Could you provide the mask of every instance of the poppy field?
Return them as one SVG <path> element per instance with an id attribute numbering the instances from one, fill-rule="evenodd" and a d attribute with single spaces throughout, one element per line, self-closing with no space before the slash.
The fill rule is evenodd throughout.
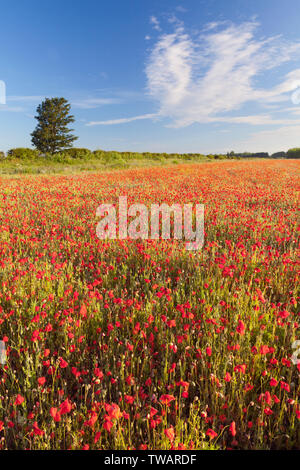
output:
<path id="1" fill-rule="evenodd" d="M 299 355 L 293 344 L 299 339 L 299 160 L 237 160 L 62 175 L 29 175 L 0 178 L 0 338 L 6 345 L 6 360 L 0 366 L 0 449 L 54 450 L 59 449 L 145 449 L 300 449 Z M 96 235 L 96 210 L 100 203 L 113 203 L 126 194 L 129 203 L 200 203 L 205 205 L 205 241 L 200 251 L 186 251 L 184 243 L 178 240 L 100 240 Z"/>

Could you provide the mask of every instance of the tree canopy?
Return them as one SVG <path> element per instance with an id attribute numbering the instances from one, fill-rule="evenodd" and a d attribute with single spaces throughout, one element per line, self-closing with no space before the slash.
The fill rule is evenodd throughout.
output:
<path id="1" fill-rule="evenodd" d="M 38 106 L 36 118 L 38 123 L 31 135 L 33 145 L 40 151 L 44 153 L 49 153 L 53 154 L 62 150 L 72 147 L 73 142 L 78 138 L 72 134 L 73 129 L 69 129 L 67 126 L 75 121 L 74 116 L 69 114 L 71 106 L 65 98 L 57 98 L 47 98 Z"/>

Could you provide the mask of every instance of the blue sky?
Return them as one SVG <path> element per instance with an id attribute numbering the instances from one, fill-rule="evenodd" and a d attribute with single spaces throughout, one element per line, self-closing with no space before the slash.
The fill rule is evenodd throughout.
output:
<path id="1" fill-rule="evenodd" d="M 141 151 L 185 152 L 267 151 L 272 152 L 300 146 L 300 0 L 137 0 L 53 0 L 49 2 L 30 0 L 13 1 L 1 4 L 0 80 L 6 84 L 6 104 L 0 104 L 0 149 L 5 150 L 19 146 L 31 146 L 30 134 L 37 123 L 34 118 L 36 107 L 44 97 L 65 96 L 71 103 L 76 120 L 74 127 L 79 139 L 75 146 L 107 149 Z"/>

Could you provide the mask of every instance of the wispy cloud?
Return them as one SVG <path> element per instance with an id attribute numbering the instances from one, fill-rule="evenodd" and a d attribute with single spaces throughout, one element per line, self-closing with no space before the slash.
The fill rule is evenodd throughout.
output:
<path id="1" fill-rule="evenodd" d="M 300 42 L 287 42 L 280 36 L 260 38 L 258 34 L 258 22 L 251 21 L 236 25 L 228 22 L 215 22 L 205 25 L 197 35 L 188 33 L 181 22 L 170 18 L 173 25 L 173 32 L 163 33 L 159 20 L 152 15 L 150 22 L 159 33 L 156 41 L 149 53 L 145 68 L 148 98 L 152 99 L 157 108 L 157 112 L 133 117 L 89 122 L 88 126 L 121 124 L 143 119 L 163 119 L 168 127 L 183 127 L 196 123 L 217 123 L 244 124 L 256 126 L 272 125 L 283 126 L 298 126 L 297 113 L 292 111 L 287 115 L 274 117 L 278 107 L 291 99 L 291 93 L 300 87 L 300 68 L 294 68 L 279 80 L 277 84 L 270 87 L 261 87 L 257 85 L 259 79 L 267 72 L 300 58 Z M 249 104 L 256 109 L 255 113 L 248 114 Z M 111 104 L 109 98 L 107 104 Z"/>
<path id="2" fill-rule="evenodd" d="M 111 97 L 113 98 L 87 98 L 83 99 L 71 100 L 71 102 L 72 106 L 83 109 L 91 109 L 99 107 L 105 105 L 115 104 L 119 104 L 123 101 L 121 99 Z"/>
<path id="3" fill-rule="evenodd" d="M 299 119 L 296 125 L 291 125 L 279 127 L 275 129 L 269 129 L 253 133 L 250 136 L 247 140 L 239 141 L 235 142 L 236 151 L 262 151 L 262 149 L 268 150 L 271 154 L 278 151 L 286 151 L 291 148 L 295 147 L 299 147 L 300 125 Z"/>
<path id="4" fill-rule="evenodd" d="M 0 112 L 3 111 L 12 112 L 16 112 L 16 113 L 20 112 L 24 112 L 24 108 L 22 107 L 16 106 L 0 105 Z"/>
<path id="5" fill-rule="evenodd" d="M 150 20 L 150 23 L 153 27 L 155 30 L 160 31 L 161 31 L 161 29 L 159 21 L 155 16 L 151 16 L 149 22 Z"/>
<path id="6" fill-rule="evenodd" d="M 25 113 L 28 106 L 30 106 L 39 102 L 43 100 L 44 98 L 43 96 L 31 95 L 9 95 L 7 96 L 6 97 L 6 103 L 7 104 L 3 105 L 0 104 L 0 112 L 4 112 Z"/>
<path id="7" fill-rule="evenodd" d="M 41 100 L 45 99 L 45 96 L 37 95 L 20 95 L 22 96 L 16 95 L 10 95 L 12 96 L 7 96 L 7 101 L 10 102 L 22 102 L 33 103 L 43 101 Z"/>
<path id="8" fill-rule="evenodd" d="M 146 114 L 132 117 L 116 119 L 111 120 L 99 121 L 92 121 L 86 124 L 86 126 L 106 125 L 111 125 L 127 123 L 134 121 L 148 119 L 153 119 L 158 116 L 157 115 L 157 114 L 150 113 L 152 114 Z"/>
<path id="9" fill-rule="evenodd" d="M 188 10 L 184 7 L 180 5 L 179 5 L 175 7 L 175 10 L 180 13 L 186 13 Z"/>
<path id="10" fill-rule="evenodd" d="M 257 87 L 254 82 L 258 75 L 300 57 L 300 42 L 289 43 L 278 37 L 260 39 L 256 31 L 258 26 L 257 22 L 249 22 L 238 25 L 211 23 L 204 33 L 195 38 L 190 35 L 180 25 L 174 32 L 161 35 L 150 54 L 146 69 L 148 92 L 158 104 L 160 116 L 170 119 L 170 126 L 181 127 L 197 122 L 199 123 L 225 121 L 228 115 L 228 122 L 232 122 L 232 118 L 229 114 L 240 110 L 245 103 L 253 102 L 260 105 L 270 102 L 279 102 L 290 98 L 285 94 L 300 86 L 300 69 L 293 70 L 275 87 L 267 89 Z M 248 122 L 251 124 L 272 123 L 272 117 L 262 117 L 260 119 L 249 117 Z M 247 118 L 235 117 L 235 121 L 246 122 Z"/>

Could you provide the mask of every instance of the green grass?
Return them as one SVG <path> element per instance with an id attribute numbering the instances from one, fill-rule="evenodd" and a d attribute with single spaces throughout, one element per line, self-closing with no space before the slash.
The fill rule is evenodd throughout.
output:
<path id="1" fill-rule="evenodd" d="M 199 163 L 208 161 L 211 159 L 205 157 L 185 159 L 171 158 L 149 159 L 149 158 L 134 160 L 124 160 L 120 159 L 108 161 L 100 161 L 96 159 L 86 160 L 71 159 L 66 162 L 61 162 L 42 159 L 38 160 L 27 160 L 7 159 L 0 161 L 0 175 L 11 175 L 34 174 L 66 174 L 90 171 L 120 169 L 140 167 L 160 166 L 181 164 L 186 163 Z"/>

